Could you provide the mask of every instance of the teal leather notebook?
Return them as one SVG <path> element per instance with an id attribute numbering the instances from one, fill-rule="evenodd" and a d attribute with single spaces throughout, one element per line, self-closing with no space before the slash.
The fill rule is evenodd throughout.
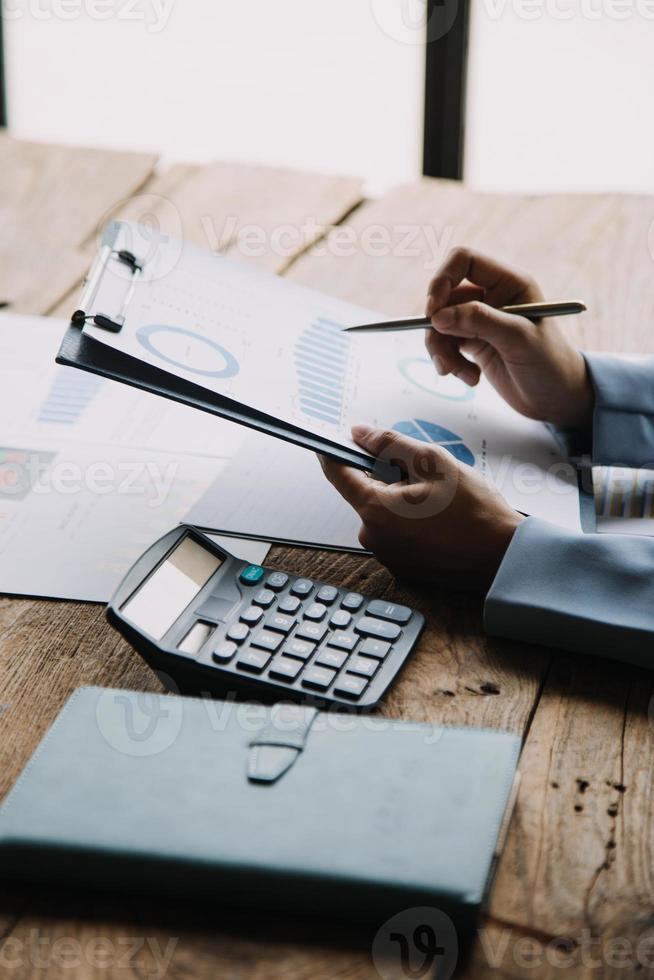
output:
<path id="1" fill-rule="evenodd" d="M 0 809 L 0 866 L 8 877 L 106 887 L 132 893 L 162 894 L 224 904 L 299 911 L 374 921 L 415 906 L 432 906 L 449 915 L 462 930 L 471 927 L 484 897 L 514 781 L 519 741 L 514 735 L 484 730 L 433 727 L 365 715 L 320 713 L 310 707 L 286 704 L 269 707 L 82 687 L 69 700 Z"/>

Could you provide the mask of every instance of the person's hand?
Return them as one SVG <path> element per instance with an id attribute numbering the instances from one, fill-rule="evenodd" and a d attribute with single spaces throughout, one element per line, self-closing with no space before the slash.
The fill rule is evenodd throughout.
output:
<path id="1" fill-rule="evenodd" d="M 353 439 L 369 454 L 399 466 L 408 477 L 401 482 L 389 485 L 360 470 L 320 457 L 321 464 L 328 479 L 360 516 L 362 523 L 359 539 L 363 547 L 373 552 L 379 560 L 398 576 L 425 584 L 437 583 L 467 590 L 487 589 L 496 573 L 513 534 L 523 518 L 508 505 L 501 495 L 471 468 L 458 462 L 448 451 L 434 444 L 426 444 L 391 431 L 373 429 L 367 426 L 355 426 L 352 430 Z"/>
<path id="2" fill-rule="evenodd" d="M 524 317 L 500 312 L 497 307 L 543 300 L 541 290 L 530 277 L 465 248 L 457 248 L 452 251 L 430 283 L 426 314 L 432 321 L 432 328 L 426 331 L 426 346 L 439 375 L 453 374 L 470 386 L 476 385 L 482 372 L 510 406 L 529 418 L 550 422 L 565 428 L 583 428 L 591 423 L 594 396 L 584 358 L 569 342 L 555 320 L 547 318 L 536 324 Z"/>

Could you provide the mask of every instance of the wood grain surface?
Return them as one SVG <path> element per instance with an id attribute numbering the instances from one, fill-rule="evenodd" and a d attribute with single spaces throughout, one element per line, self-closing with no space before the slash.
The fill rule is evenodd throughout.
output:
<path id="1" fill-rule="evenodd" d="M 476 194 L 453 182 L 423 180 L 397 189 L 376 201 L 362 202 L 359 182 L 238 165 L 180 166 L 154 174 L 154 160 L 133 155 L 39 147 L 0 140 L 3 169 L 2 209 L 21 230 L 20 253 L 12 258 L 20 288 L 11 298 L 21 311 L 69 314 L 100 225 L 108 213 L 158 221 L 161 228 L 209 246 L 387 314 L 421 312 L 429 275 L 452 244 L 471 244 L 524 266 L 540 280 L 547 295 L 580 297 L 590 312 L 568 327 L 577 341 L 592 349 L 650 350 L 654 343 L 649 325 L 654 319 L 654 198 L 611 196 L 517 196 Z M 539 648 L 487 640 L 481 625 L 481 600 L 447 592 L 410 589 L 395 581 L 374 559 L 337 553 L 276 547 L 271 553 L 271 565 L 410 603 L 423 610 L 429 623 L 418 650 L 382 709 L 389 716 L 508 729 L 523 735 L 522 784 L 515 816 L 475 947 L 458 974 L 467 977 L 599 977 L 654 976 L 654 889 L 652 882 L 652 683 L 648 674 L 588 657 L 576 659 Z M 257 916 L 66 891 L 64 881 L 59 889 L 0 890 L 0 978 L 62 977 L 285 978 L 378 978 L 367 943 L 343 926 Z M 100 606 L 0 598 L 0 796 L 5 794 L 70 692 L 81 683 L 158 690 L 158 680 L 106 624 Z M 45 288 L 38 270 L 25 271 L 26 256 L 41 243 L 45 228 L 53 255 L 74 245 Z M 0 286 L 6 290 L 14 280 L 0 264 Z M 27 192 L 26 167 L 37 190 Z M 102 940 L 106 959 L 95 955 Z"/>
<path id="2" fill-rule="evenodd" d="M 6 134 L 0 134 L 0 220 L 2 227 L 0 242 L 0 302 L 10 303 L 15 312 L 44 312 L 81 279 L 88 265 L 84 249 L 105 215 L 120 201 L 130 198 L 151 177 L 156 160 L 152 155 L 95 150 L 16 141 Z"/>

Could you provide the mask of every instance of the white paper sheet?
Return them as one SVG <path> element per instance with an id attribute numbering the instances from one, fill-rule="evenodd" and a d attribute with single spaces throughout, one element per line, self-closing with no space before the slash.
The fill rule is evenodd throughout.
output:
<path id="1" fill-rule="evenodd" d="M 345 550 L 361 550 L 358 540 L 360 521 L 357 515 L 325 478 L 316 456 L 300 447 L 269 437 L 256 434 L 250 438 L 240 453 L 224 469 L 190 511 L 188 521 L 203 528 L 216 529 L 240 536 L 247 534 L 259 539 Z"/>
<path id="2" fill-rule="evenodd" d="M 580 526 L 576 475 L 574 467 L 560 454 L 546 426 L 526 419 L 511 410 L 485 381 L 472 390 L 454 378 L 438 378 L 424 350 L 422 331 L 364 336 L 343 334 L 341 327 L 376 318 L 374 312 L 347 304 L 218 256 L 204 249 L 167 240 L 153 248 L 150 235 L 145 274 L 131 297 L 126 323 L 118 334 L 88 325 L 84 331 L 103 343 L 351 449 L 350 427 L 357 421 L 399 430 L 420 440 L 444 445 L 460 460 L 474 466 L 497 485 L 515 508 L 578 530 Z M 121 264 L 110 259 L 95 309 L 119 309 L 128 274 Z M 145 233 L 128 225 L 117 245 L 137 249 Z M 300 479 L 304 471 L 291 474 Z"/>
<path id="3" fill-rule="evenodd" d="M 242 428 L 196 411 L 53 363 L 66 325 L 63 321 L 0 314 L 0 592 L 68 599 L 106 601 L 134 560 L 155 540 L 186 517 L 191 507 L 216 479 L 227 460 L 219 454 L 231 454 L 244 438 Z M 228 549 L 249 561 L 263 561 L 268 547 L 257 543 L 232 541 Z"/>

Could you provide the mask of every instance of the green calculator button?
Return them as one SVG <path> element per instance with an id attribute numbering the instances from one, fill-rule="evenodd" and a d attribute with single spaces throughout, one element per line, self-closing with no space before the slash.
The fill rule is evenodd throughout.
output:
<path id="1" fill-rule="evenodd" d="M 248 585 L 254 585 L 259 583 L 265 574 L 264 570 L 261 566 L 255 565 L 248 565 L 241 573 L 239 577 L 241 582 Z"/>

